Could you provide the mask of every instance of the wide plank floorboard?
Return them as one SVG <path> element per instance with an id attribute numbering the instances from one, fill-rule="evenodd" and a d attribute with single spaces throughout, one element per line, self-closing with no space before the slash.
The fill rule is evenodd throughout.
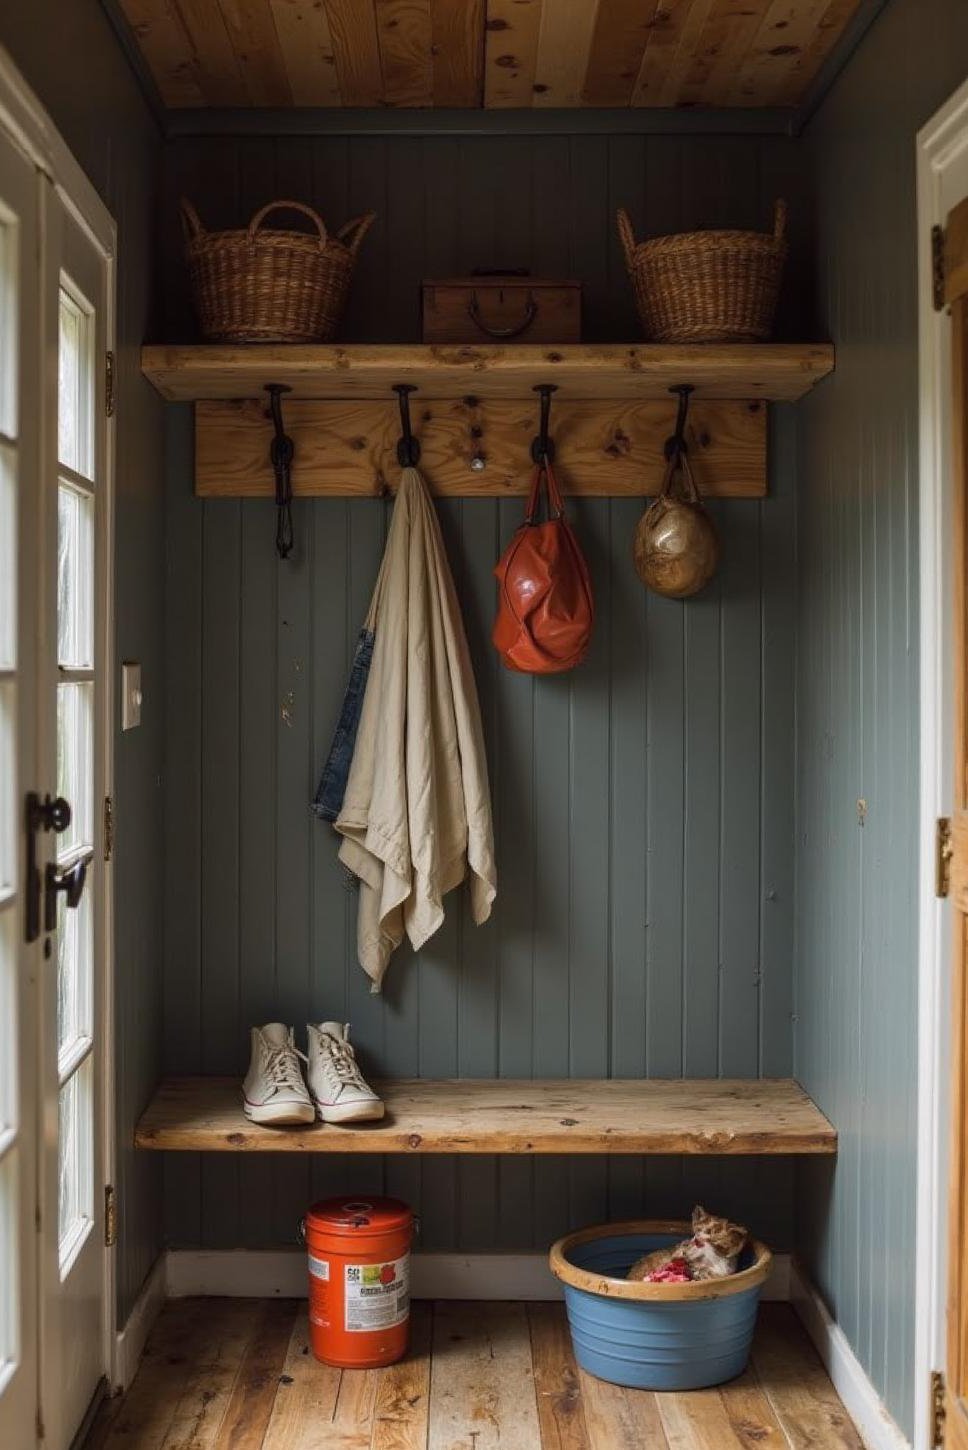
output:
<path id="1" fill-rule="evenodd" d="M 440 1302 L 435 1306 L 431 1374 L 429 1450 L 509 1450 L 513 1446 L 540 1445 L 540 1437 L 527 1309 L 523 1303 L 478 1303 Z"/>
<path id="2" fill-rule="evenodd" d="M 580 1371 L 574 1359 L 563 1308 L 560 1303 L 418 1303 L 413 1306 L 411 1352 L 403 1363 L 380 1370 L 341 1371 L 322 1365 L 311 1354 L 304 1301 L 225 1299 L 171 1300 L 155 1326 L 137 1377 L 125 1397 L 105 1404 L 83 1450 L 818 1450 L 863 1450 L 862 1442 L 791 1308 L 786 1305 L 764 1304 L 750 1367 L 742 1377 L 717 1389 L 681 1394 L 655 1394 L 612 1386 Z"/>

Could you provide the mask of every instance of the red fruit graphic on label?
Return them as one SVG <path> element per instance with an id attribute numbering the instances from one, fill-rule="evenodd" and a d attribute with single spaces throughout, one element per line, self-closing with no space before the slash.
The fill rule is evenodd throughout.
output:
<path id="1" fill-rule="evenodd" d="M 380 1280 L 382 1284 L 387 1285 L 391 1284 L 395 1280 L 396 1274 L 395 1268 L 393 1264 L 388 1264 L 381 1267 Z"/>

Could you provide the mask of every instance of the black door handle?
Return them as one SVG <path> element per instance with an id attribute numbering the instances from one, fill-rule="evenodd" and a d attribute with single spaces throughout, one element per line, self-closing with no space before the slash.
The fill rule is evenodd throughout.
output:
<path id="1" fill-rule="evenodd" d="M 25 914 L 25 938 L 28 943 L 37 939 L 40 934 L 42 880 L 37 861 L 37 837 L 40 831 L 60 833 L 67 829 L 71 820 L 71 807 L 63 797 L 52 798 L 48 793 L 42 799 L 37 792 L 29 792 L 26 798 L 25 821 L 27 833 L 27 872 Z"/>
<path id="2" fill-rule="evenodd" d="M 78 907 L 83 891 L 87 874 L 88 860 L 84 858 L 72 866 L 62 870 L 52 863 L 46 866 L 45 905 L 45 931 L 52 932 L 56 929 L 57 919 L 57 894 L 64 891 L 66 907 L 73 909 Z"/>

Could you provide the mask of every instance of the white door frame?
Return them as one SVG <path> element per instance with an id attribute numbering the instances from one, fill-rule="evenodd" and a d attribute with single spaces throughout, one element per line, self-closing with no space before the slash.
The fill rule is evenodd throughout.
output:
<path id="1" fill-rule="evenodd" d="M 117 232 L 115 222 L 94 187 L 80 167 L 40 101 L 21 76 L 7 51 L 0 45 L 0 123 L 49 182 L 58 199 L 104 260 L 106 292 L 105 327 L 106 348 L 116 355 Z M 114 651 L 114 505 L 115 426 L 113 416 L 105 421 L 105 506 L 102 510 L 101 536 L 98 541 L 104 572 L 98 583 L 98 597 L 106 603 L 95 619 L 103 666 L 103 755 L 101 765 L 104 792 L 114 797 L 115 656 Z M 109 862 L 101 864 L 101 897 L 103 958 L 99 1012 L 101 1038 L 103 1175 L 106 1183 L 116 1184 L 117 1155 L 115 1105 L 113 873 Z M 105 1250 L 103 1260 L 104 1285 L 103 1344 L 102 1361 L 110 1384 L 116 1379 L 116 1250 Z M 95 1195 L 103 1193 L 103 1186 L 95 1183 Z"/>
<path id="2" fill-rule="evenodd" d="M 945 1369 L 946 1334 L 948 1139 L 950 1120 L 950 924 L 947 904 L 935 896 L 935 837 L 937 817 L 950 815 L 952 796 L 952 756 L 951 511 L 950 323 L 945 312 L 934 311 L 931 227 L 942 224 L 953 201 L 946 193 L 945 177 L 952 167 L 968 167 L 968 82 L 964 83 L 917 135 L 918 310 L 919 314 L 919 506 L 920 792 L 919 858 L 917 1242 L 920 1262 L 930 1268 L 915 1279 L 915 1450 L 928 1450 L 931 1371 Z"/>

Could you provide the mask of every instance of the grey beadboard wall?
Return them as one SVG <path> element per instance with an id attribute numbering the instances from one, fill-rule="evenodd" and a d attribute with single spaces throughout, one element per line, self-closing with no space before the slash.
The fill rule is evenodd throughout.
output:
<path id="1" fill-rule="evenodd" d="M 116 659 L 140 659 L 144 672 L 145 704 L 141 729 L 115 737 L 116 858 L 115 871 L 117 1189 L 121 1208 L 117 1274 L 118 1323 L 125 1321 L 161 1245 L 161 1174 L 158 1166 L 131 1148 L 134 1125 L 158 1078 L 161 1062 L 163 895 L 162 835 L 157 825 L 163 815 L 164 701 L 164 405 L 140 376 L 139 346 L 155 325 L 150 313 L 155 290 L 155 231 L 160 135 L 100 6 L 33 0 L 31 4 L 0 6 L 0 41 L 38 95 L 117 222 L 119 238 L 115 585 Z"/>
<path id="2" fill-rule="evenodd" d="M 521 516 L 517 501 L 446 501 L 440 508 L 482 695 L 496 822 L 500 893 L 491 923 L 478 930 L 455 896 L 444 928 L 417 958 L 403 950 L 390 968 L 383 997 L 372 997 L 354 954 L 355 901 L 336 866 L 334 836 L 308 812 L 384 541 L 388 505 L 375 501 L 311 500 L 296 505 L 296 557 L 277 564 L 271 504 L 193 499 L 191 412 L 170 409 L 168 500 L 165 1066 L 170 1073 L 241 1073 L 251 1022 L 349 1019 L 368 1071 L 431 1076 L 788 1075 L 792 1066 L 794 537 L 794 410 L 774 410 L 770 499 L 717 505 L 724 559 L 716 584 L 687 606 L 646 595 L 632 571 L 629 545 L 641 502 L 584 500 L 573 509 L 594 577 L 598 614 L 591 658 L 573 675 L 536 681 L 502 672 L 489 643 L 495 559 Z M 371 205 L 381 216 L 365 246 L 343 335 L 364 340 L 418 337 L 418 281 L 494 263 L 583 278 L 589 338 L 637 335 L 612 217 L 619 202 L 652 231 L 704 222 L 762 225 L 777 193 L 790 197 L 795 237 L 804 238 L 795 143 L 781 138 L 574 136 L 546 138 L 307 138 L 176 141 L 167 148 L 167 335 L 184 340 L 192 331 L 174 220 L 177 196 L 189 194 L 212 225 L 238 224 L 271 195 L 310 199 L 337 223 Z M 788 1160 L 351 1160 L 168 1155 L 165 1200 L 169 1243 L 213 1247 L 288 1243 L 310 1196 L 346 1188 L 397 1192 L 418 1206 L 425 1248 L 541 1248 L 568 1226 L 642 1211 L 680 1212 L 701 1195 L 737 1213 L 779 1246 L 792 1242 L 793 1172 Z M 784 312 L 791 331 L 810 298 L 799 244 Z"/>
<path id="3" fill-rule="evenodd" d="M 797 1076 L 839 1127 L 840 1151 L 836 1169 L 800 1166 L 797 1198 L 799 1248 L 858 1357 L 902 1428 L 912 1435 L 916 1128 L 918 667 L 917 359 L 915 133 L 966 76 L 968 10 L 960 0 L 891 0 L 810 126 L 804 144 L 816 184 L 815 219 L 821 330 L 837 344 L 837 372 L 800 407 L 799 506 L 797 941 L 795 1061 Z"/>

